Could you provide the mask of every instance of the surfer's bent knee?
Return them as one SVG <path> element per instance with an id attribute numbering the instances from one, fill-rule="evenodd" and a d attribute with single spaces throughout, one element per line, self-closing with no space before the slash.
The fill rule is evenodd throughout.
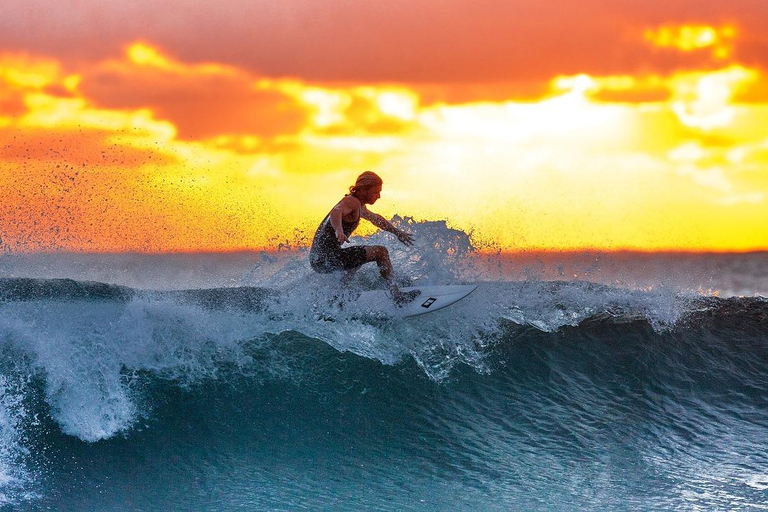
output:
<path id="1" fill-rule="evenodd" d="M 387 248 L 383 246 L 366 246 L 366 254 L 369 261 L 375 261 L 379 263 L 383 261 L 389 260 L 389 254 Z"/>
<path id="2" fill-rule="evenodd" d="M 368 261 L 375 261 L 379 267 L 381 275 L 386 279 L 391 278 L 392 266 L 387 248 L 383 246 L 369 246 L 365 248 Z"/>

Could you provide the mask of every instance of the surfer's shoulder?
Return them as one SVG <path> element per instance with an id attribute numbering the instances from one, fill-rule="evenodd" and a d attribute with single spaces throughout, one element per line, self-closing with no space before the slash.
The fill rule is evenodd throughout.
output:
<path id="1" fill-rule="evenodd" d="M 359 210 L 362 206 L 362 202 L 356 197 L 352 195 L 345 195 L 339 203 L 343 207 L 348 208 L 352 210 Z"/>

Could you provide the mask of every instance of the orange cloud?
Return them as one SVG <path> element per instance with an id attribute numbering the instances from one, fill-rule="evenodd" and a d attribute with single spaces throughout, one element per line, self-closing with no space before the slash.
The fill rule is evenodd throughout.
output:
<path id="1" fill-rule="evenodd" d="M 173 123 L 177 130 L 177 137 L 183 140 L 199 140 L 222 135 L 250 134 L 267 137 L 298 132 L 306 121 L 307 111 L 291 97 L 275 90 L 265 90 L 255 86 L 256 77 L 236 68 L 213 64 L 188 65 L 161 54 L 159 50 L 144 43 L 134 43 L 127 48 L 127 60 L 108 61 L 85 73 L 78 89 L 95 104 L 103 108 L 120 109 L 149 109 L 155 116 Z"/>
<path id="2" fill-rule="evenodd" d="M 5 55 L 0 60 L 0 127 L 10 124 L 12 119 L 21 115 L 27 110 L 25 103 L 25 93 L 32 91 L 40 91 L 45 89 L 61 79 L 62 72 L 57 62 L 49 59 L 35 59 L 22 55 Z"/>

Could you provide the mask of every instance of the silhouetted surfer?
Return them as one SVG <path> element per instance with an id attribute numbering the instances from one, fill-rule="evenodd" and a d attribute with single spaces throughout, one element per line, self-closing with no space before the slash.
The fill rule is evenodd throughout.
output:
<path id="1" fill-rule="evenodd" d="M 350 193 L 342 198 L 322 221 L 315 234 L 309 256 L 311 266 L 316 272 L 323 273 L 345 271 L 344 282 L 348 281 L 363 264 L 374 261 L 378 264 L 382 277 L 386 280 L 395 302 L 399 306 L 412 300 L 420 293 L 416 291 L 402 293 L 393 280 L 393 269 L 387 248 L 382 246 L 355 246 L 343 248 L 342 244 L 349 241 L 349 237 L 357 227 L 361 218 L 366 219 L 377 227 L 394 234 L 404 245 L 413 245 L 413 236 L 396 228 L 383 217 L 368 210 L 366 205 L 373 204 L 379 199 L 383 183 L 380 177 L 371 171 L 365 171 L 358 177 L 354 186 L 350 187 Z"/>

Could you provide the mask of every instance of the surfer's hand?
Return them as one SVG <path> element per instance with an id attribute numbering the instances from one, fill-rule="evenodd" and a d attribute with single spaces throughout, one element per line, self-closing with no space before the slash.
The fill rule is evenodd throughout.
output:
<path id="1" fill-rule="evenodd" d="M 412 246 L 413 244 L 413 236 L 410 234 L 403 231 L 397 231 L 396 234 L 397 238 L 404 244 L 408 246 Z"/>
<path id="2" fill-rule="evenodd" d="M 349 242 L 349 240 L 347 236 L 342 232 L 336 232 L 336 236 L 338 241 L 340 245 L 344 243 L 345 242 Z"/>

